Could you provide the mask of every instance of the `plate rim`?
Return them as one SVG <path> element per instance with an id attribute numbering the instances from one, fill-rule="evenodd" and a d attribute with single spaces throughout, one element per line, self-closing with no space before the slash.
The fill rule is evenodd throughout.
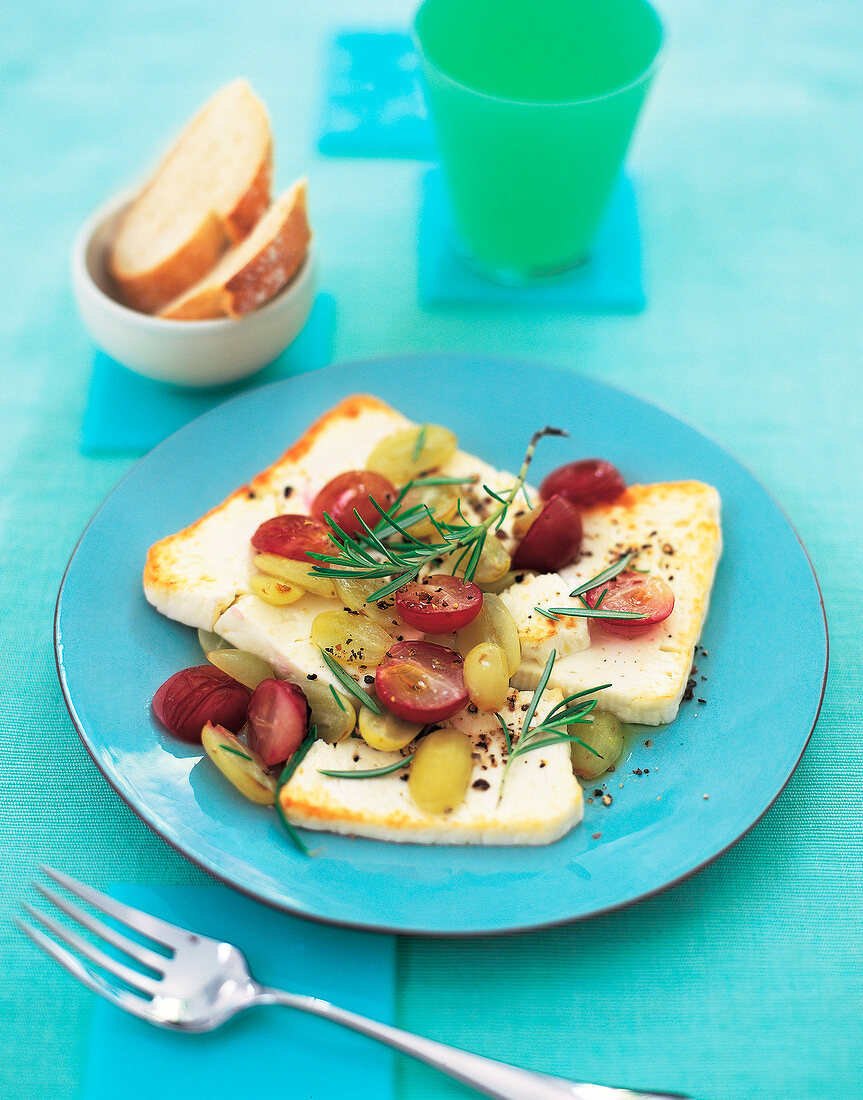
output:
<path id="1" fill-rule="evenodd" d="M 637 393 L 601 379 L 559 365 L 522 358 L 467 352 L 396 353 L 353 360 L 342 360 L 299 375 L 294 375 L 234 394 L 175 430 L 136 460 L 115 483 L 90 516 L 72 550 L 62 576 L 55 601 L 53 625 L 54 659 L 63 700 L 81 743 L 104 780 L 141 822 L 165 844 L 213 879 L 251 899 L 276 910 L 331 926 L 391 935 L 405 935 L 425 939 L 473 939 L 479 937 L 498 937 L 563 927 L 620 911 L 659 895 L 688 880 L 725 855 L 758 825 L 784 792 L 801 761 L 819 719 L 826 692 L 830 655 L 830 636 L 823 593 L 812 559 L 801 537 L 782 505 L 737 456 L 686 418 Z M 336 918 L 285 900 L 269 897 L 219 871 L 158 828 L 119 786 L 97 755 L 72 700 L 62 659 L 61 606 L 68 576 L 87 533 L 111 498 L 151 455 L 199 421 L 237 401 L 300 382 L 312 382 L 323 373 L 334 375 L 347 368 L 354 369 L 406 362 L 439 364 L 444 361 L 481 362 L 485 366 L 501 365 L 511 369 L 536 369 L 557 373 L 575 382 L 580 379 L 656 410 L 689 429 L 730 459 L 761 491 L 775 507 L 802 552 L 818 594 L 824 643 L 824 664 L 819 695 L 810 726 L 797 755 L 773 797 L 741 831 L 717 851 L 675 877 L 631 897 L 573 915 L 519 923 L 505 927 L 458 929 L 419 928 Z"/>

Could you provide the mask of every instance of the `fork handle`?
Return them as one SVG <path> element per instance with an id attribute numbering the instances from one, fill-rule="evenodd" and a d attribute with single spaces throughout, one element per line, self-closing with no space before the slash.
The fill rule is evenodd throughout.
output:
<path id="1" fill-rule="evenodd" d="M 678 1094 L 640 1092 L 576 1082 L 519 1068 L 485 1057 L 464 1051 L 371 1019 L 341 1008 L 321 999 L 258 986 L 255 1004 L 280 1004 L 321 1017 L 377 1040 L 424 1063 L 496 1100 L 636 1100 L 666 1100 Z"/>

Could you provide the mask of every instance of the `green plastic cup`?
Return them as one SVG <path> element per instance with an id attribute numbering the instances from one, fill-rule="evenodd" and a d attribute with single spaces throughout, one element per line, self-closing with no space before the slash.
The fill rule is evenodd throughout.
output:
<path id="1" fill-rule="evenodd" d="M 585 260 L 626 152 L 641 107 L 657 65 L 663 30 L 658 15 L 644 0 L 425 0 L 416 16 L 414 32 L 456 231 L 455 246 L 467 264 L 502 283 L 521 283 L 562 272 Z"/>

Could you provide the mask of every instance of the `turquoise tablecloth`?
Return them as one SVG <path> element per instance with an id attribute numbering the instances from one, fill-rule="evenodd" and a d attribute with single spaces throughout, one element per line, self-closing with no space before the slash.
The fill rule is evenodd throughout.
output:
<path id="1" fill-rule="evenodd" d="M 705 1098 L 861 1097 L 861 834 L 860 609 L 863 296 L 863 224 L 859 209 L 863 91 L 863 27 L 858 0 L 663 1 L 669 49 L 631 156 L 643 227 L 648 306 L 639 317 L 575 317 L 564 312 L 422 311 L 417 305 L 415 251 L 418 165 L 403 161 L 327 160 L 316 154 L 320 62 L 329 33 L 347 25 L 404 27 L 414 6 L 406 0 L 257 3 L 252 9 L 215 0 L 174 5 L 90 3 L 85 10 L 48 0 L 7 11 L 0 51 L 3 79 L 4 259 L 0 410 L 3 702 L 0 880 L 3 960 L 0 1095 L 24 1098 L 79 1098 L 92 998 L 32 951 L 10 922 L 39 859 L 95 882 L 200 883 L 205 877 L 151 834 L 101 781 L 77 739 L 58 692 L 51 643 L 52 606 L 66 561 L 87 518 L 125 470 L 129 459 L 81 458 L 77 448 L 92 348 L 74 313 L 67 276 L 68 251 L 76 226 L 105 195 L 131 180 L 193 107 L 233 75 L 246 74 L 269 105 L 276 133 L 279 184 L 308 172 L 325 288 L 338 300 L 337 359 L 425 349 L 480 350 L 561 363 L 646 396 L 696 424 L 738 456 L 782 503 L 811 553 L 823 589 L 831 631 L 831 667 L 823 713 L 801 766 L 777 804 L 737 847 L 695 878 L 633 909 L 573 927 L 499 940 L 450 943 L 404 939 L 399 944 L 398 1013 L 403 1025 L 467 1046 L 589 1079 L 622 1079 L 679 1085 Z M 405 1065 L 399 1082 L 404 1098 L 456 1095 L 426 1071 Z M 763 562 L 764 585 L 772 584 L 772 562 Z"/>

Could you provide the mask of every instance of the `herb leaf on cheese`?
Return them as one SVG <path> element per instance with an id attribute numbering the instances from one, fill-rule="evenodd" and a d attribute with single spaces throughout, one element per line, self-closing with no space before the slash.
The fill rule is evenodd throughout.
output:
<path id="1" fill-rule="evenodd" d="M 484 487 L 499 504 L 484 520 L 472 525 L 463 514 L 460 500 L 457 509 L 458 522 L 439 522 L 426 504 L 400 510 L 408 487 L 403 489 L 392 506 L 386 510 L 370 497 L 371 502 L 380 514 L 383 522 L 373 529 L 361 520 L 364 532 L 351 538 L 327 516 L 335 549 L 333 554 L 308 554 L 318 563 L 311 572 L 315 575 L 333 578 L 393 578 L 367 597 L 367 602 L 377 602 L 416 579 L 423 567 L 438 559 L 459 554 L 455 569 L 466 560 L 464 580 L 473 580 L 488 533 L 499 528 L 519 492 L 523 490 L 528 470 L 538 443 L 545 436 L 566 436 L 560 428 L 546 427 L 532 435 L 519 472 L 513 484 L 504 495 Z M 426 519 L 432 524 L 441 541 L 431 543 L 422 542 L 410 534 L 410 526 Z M 457 483 L 458 479 L 424 479 L 423 483 Z M 399 534 L 404 541 L 396 543 L 385 541 L 393 534 Z"/>
<path id="2" fill-rule="evenodd" d="M 377 768 L 349 771 L 319 769 L 319 774 L 332 778 L 349 779 L 364 779 L 385 776 L 407 767 L 413 759 L 413 754 L 409 755 L 390 765 Z"/>
<path id="3" fill-rule="evenodd" d="M 380 715 L 382 710 L 376 700 L 358 684 L 350 674 L 325 650 L 321 649 L 321 654 L 326 664 L 348 691 L 352 694 L 365 706 L 375 714 Z"/>
<path id="4" fill-rule="evenodd" d="M 576 735 L 568 732 L 570 725 L 590 723 L 591 719 L 587 716 L 596 708 L 596 698 L 585 698 L 607 688 L 610 684 L 599 685 L 565 697 L 550 710 L 544 719 L 530 730 L 530 724 L 550 678 L 556 658 L 556 651 L 552 650 L 545 665 L 533 697 L 524 718 L 521 735 L 513 746 L 507 728 L 501 716 L 497 715 L 506 735 L 508 755 L 499 791 L 499 802 L 502 795 L 507 775 L 514 760 L 530 751 L 562 743 L 578 744 L 594 755 L 601 758 L 601 754 Z"/>
<path id="5" fill-rule="evenodd" d="M 575 617 L 626 620 L 637 620 L 646 618 L 645 613 L 607 610 L 601 609 L 600 606 L 608 590 L 603 591 L 592 607 L 588 603 L 584 597 L 585 593 L 615 578 L 627 568 L 635 553 L 630 551 L 593 578 L 582 583 L 570 592 L 570 596 L 579 598 L 581 606 L 569 607 L 555 607 L 543 608 L 535 605 L 534 610 L 548 618 L 557 620 L 561 615 Z"/>

